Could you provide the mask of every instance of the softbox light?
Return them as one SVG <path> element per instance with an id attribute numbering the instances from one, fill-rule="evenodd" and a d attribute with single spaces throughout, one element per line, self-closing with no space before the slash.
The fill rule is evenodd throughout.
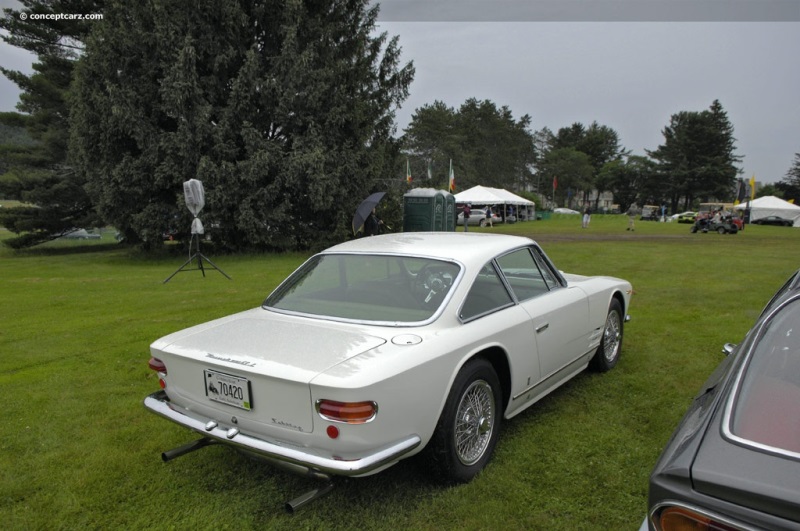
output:
<path id="1" fill-rule="evenodd" d="M 204 261 L 212 268 L 217 270 L 228 279 L 231 279 L 225 272 L 220 269 L 204 255 L 200 251 L 200 235 L 204 234 L 204 228 L 202 223 L 197 216 L 203 208 L 205 204 L 204 190 L 202 182 L 196 179 L 191 179 L 183 183 L 185 202 L 187 207 L 194 217 L 191 227 L 191 238 L 189 246 L 190 257 L 182 266 L 166 279 L 163 283 L 167 282 L 179 272 L 192 269 L 186 269 L 186 267 L 196 260 L 197 264 L 196 269 L 201 271 L 205 278 L 205 272 Z M 192 255 L 192 248 L 193 244 L 197 247 Z"/>
<path id="2" fill-rule="evenodd" d="M 204 190 L 202 182 L 196 179 L 191 179 L 183 183 L 186 206 L 194 217 L 192 222 L 191 231 L 192 234 L 204 234 L 204 228 L 201 221 L 197 217 L 199 213 L 205 205 Z"/>

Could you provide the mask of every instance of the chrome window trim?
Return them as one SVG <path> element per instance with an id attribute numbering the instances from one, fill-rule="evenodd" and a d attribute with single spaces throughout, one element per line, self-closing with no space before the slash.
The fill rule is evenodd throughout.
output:
<path id="1" fill-rule="evenodd" d="M 485 265 L 490 265 L 493 269 L 501 284 L 511 300 L 507 303 L 492 309 L 467 318 L 462 318 L 462 312 L 474 284 L 470 285 L 456 313 L 457 319 L 463 324 L 471 322 L 480 318 L 497 312 L 510 307 L 517 305 L 519 302 L 513 292 L 510 288 L 505 277 L 496 262 L 496 256 L 480 268 L 482 270 Z"/>

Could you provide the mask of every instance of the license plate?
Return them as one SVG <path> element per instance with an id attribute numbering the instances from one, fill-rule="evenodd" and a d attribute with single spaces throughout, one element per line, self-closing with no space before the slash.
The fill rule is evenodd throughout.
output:
<path id="1" fill-rule="evenodd" d="M 226 374 L 207 369 L 204 371 L 206 395 L 211 400 L 229 405 L 246 410 L 252 410 L 252 405 L 250 395 L 250 382 L 245 378 Z"/>

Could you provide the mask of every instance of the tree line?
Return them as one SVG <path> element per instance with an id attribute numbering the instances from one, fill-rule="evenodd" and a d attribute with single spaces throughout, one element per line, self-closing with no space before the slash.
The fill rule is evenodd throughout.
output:
<path id="1" fill-rule="evenodd" d="M 562 205 L 570 194 L 585 201 L 591 191 L 611 191 L 622 208 L 635 201 L 679 207 L 707 197 L 728 198 L 736 188 L 740 157 L 736 155 L 733 128 L 719 100 L 703 111 L 680 111 L 663 130 L 664 143 L 645 155 L 631 155 L 612 128 L 597 123 L 531 131 L 531 116 L 514 117 L 510 109 L 487 100 L 467 99 L 457 110 L 437 100 L 416 110 L 401 137 L 396 134 L 395 112 L 407 97 L 414 74 L 413 62 L 401 63 L 399 38 L 375 31 L 379 6 L 367 0 L 269 0 L 218 2 L 211 0 L 154 0 L 145 4 L 99 0 L 22 0 L 22 10 L 6 9 L 0 23 L 6 41 L 38 56 L 30 75 L 0 67 L 1 72 L 22 89 L 17 113 L 0 113 L 0 194 L 27 205 L 0 210 L 0 223 L 18 235 L 5 242 L 16 247 L 34 245 L 81 227 L 114 225 L 127 241 L 149 249 L 160 244 L 166 231 L 189 227 L 191 216 L 183 206 L 182 183 L 192 177 L 203 181 L 207 195 L 202 217 L 218 245 L 228 249 L 284 250 L 317 248 L 352 236 L 351 216 L 360 199 L 377 190 L 389 191 L 388 202 L 398 206 L 407 187 L 407 170 L 415 177 L 412 186 L 446 187 L 451 166 L 459 191 L 478 184 L 520 191 L 531 190 Z M 103 13 L 101 22 L 21 18 L 21 13 Z M 776 185 L 787 197 L 800 191 L 800 162 L 796 161 L 785 182 Z"/>

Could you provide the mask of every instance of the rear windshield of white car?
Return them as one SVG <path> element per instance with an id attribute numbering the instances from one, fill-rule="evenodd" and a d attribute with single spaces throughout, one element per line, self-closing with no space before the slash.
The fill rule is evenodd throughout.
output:
<path id="1" fill-rule="evenodd" d="M 733 434 L 745 440 L 792 453 L 800 458 L 800 300 L 795 300 L 778 311 L 766 325 L 759 338 L 740 382 L 730 428 Z"/>
<path id="2" fill-rule="evenodd" d="M 336 319 L 393 323 L 415 323 L 425 321 L 433 317 L 446 298 L 460 272 L 460 266 L 455 263 L 426 258 L 398 256 L 353 254 L 327 254 L 314 256 L 296 271 L 267 298 L 263 307 Z"/>

